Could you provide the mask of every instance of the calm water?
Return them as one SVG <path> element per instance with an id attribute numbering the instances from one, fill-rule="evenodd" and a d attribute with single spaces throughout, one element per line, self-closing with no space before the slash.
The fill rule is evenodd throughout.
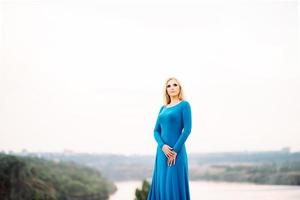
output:
<path id="1" fill-rule="evenodd" d="M 257 185 L 249 183 L 231 183 L 219 182 L 197 181 L 190 181 L 191 200 L 232 200 L 236 199 L 247 200 L 300 200 L 300 186 L 273 185 Z M 141 187 L 142 181 L 128 181 L 126 182 L 115 182 L 119 190 L 112 196 L 111 196 L 110 200 L 133 200 L 134 196 L 135 188 Z"/>

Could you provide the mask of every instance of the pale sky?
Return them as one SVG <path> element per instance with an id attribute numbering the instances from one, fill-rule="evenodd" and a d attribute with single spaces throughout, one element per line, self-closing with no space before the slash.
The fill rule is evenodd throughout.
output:
<path id="1" fill-rule="evenodd" d="M 61 152 L 65 149 L 77 152 L 98 153 L 155 154 L 156 144 L 153 135 L 153 130 L 159 109 L 162 104 L 162 92 L 164 81 L 170 76 L 176 76 L 182 83 L 186 97 L 192 107 L 192 131 L 186 142 L 187 153 L 231 151 L 258 151 L 279 150 L 284 147 L 290 147 L 292 151 L 300 151 L 300 76 L 299 49 L 300 6 L 298 0 L 241 0 L 216 1 L 218 0 L 186 1 L 149 0 L 145 1 L 87 0 L 10 0 L 0 0 L 0 23 L 1 27 L 0 50 L 0 150 Z"/>

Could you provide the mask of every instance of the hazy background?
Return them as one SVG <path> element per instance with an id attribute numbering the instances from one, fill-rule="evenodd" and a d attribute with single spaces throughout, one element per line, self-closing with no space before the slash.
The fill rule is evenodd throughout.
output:
<path id="1" fill-rule="evenodd" d="M 300 151 L 300 77 L 299 48 L 300 6 L 298 0 L 280 0 L 218 1 L 214 0 L 184 1 L 149 0 L 145 1 L 87 0 L 0 0 L 0 23 L 1 27 L 0 48 L 1 53 L 0 72 L 0 150 L 57 151 L 67 151 L 96 153 L 155 154 L 156 144 L 153 135 L 154 124 L 162 101 L 163 82 L 170 76 L 175 76 L 182 82 L 187 98 L 192 108 L 193 125 L 191 134 L 186 142 L 187 152 L 244 151 L 262 151 L 290 147 L 292 151 Z"/>

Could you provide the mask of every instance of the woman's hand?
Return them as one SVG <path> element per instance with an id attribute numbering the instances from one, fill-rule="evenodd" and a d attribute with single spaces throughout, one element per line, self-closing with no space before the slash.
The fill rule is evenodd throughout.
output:
<path id="1" fill-rule="evenodd" d="M 162 150 L 168 159 L 175 155 L 176 154 L 173 150 L 172 152 L 172 149 L 169 145 L 165 144 L 164 144 L 162 148 Z"/>
<path id="2" fill-rule="evenodd" d="M 169 158 L 168 159 L 168 166 L 171 166 L 173 164 L 174 166 L 176 159 L 177 153 L 173 151 L 171 151 L 175 154 Z"/>

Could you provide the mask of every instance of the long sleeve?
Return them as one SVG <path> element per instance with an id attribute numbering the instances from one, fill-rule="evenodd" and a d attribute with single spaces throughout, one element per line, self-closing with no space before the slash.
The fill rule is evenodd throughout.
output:
<path id="1" fill-rule="evenodd" d="M 164 142 L 161 137 L 161 127 L 159 123 L 159 117 L 157 117 L 156 123 L 154 129 L 154 137 L 158 144 L 161 149 L 164 144 Z M 163 105 L 160 109 L 159 113 L 158 113 L 159 115 L 162 110 L 163 108 Z"/>
<path id="2" fill-rule="evenodd" d="M 189 135 L 191 131 L 192 125 L 192 118 L 191 107 L 189 103 L 187 102 L 186 102 L 183 107 L 182 112 L 184 130 L 182 132 L 180 136 L 176 142 L 173 148 L 173 150 L 178 154 L 182 147 Z"/>

